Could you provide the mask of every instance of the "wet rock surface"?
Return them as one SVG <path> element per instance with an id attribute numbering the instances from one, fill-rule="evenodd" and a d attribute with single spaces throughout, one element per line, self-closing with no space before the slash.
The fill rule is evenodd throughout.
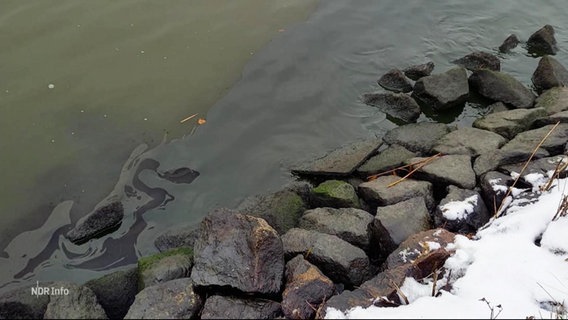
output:
<path id="1" fill-rule="evenodd" d="M 402 92 L 406 93 L 412 91 L 412 86 L 410 82 L 406 78 L 403 72 L 398 69 L 392 69 L 380 77 L 381 78 L 377 81 L 380 86 L 387 90 L 395 92 Z"/>
<path id="2" fill-rule="evenodd" d="M 421 113 L 420 107 L 412 97 L 406 94 L 398 93 L 369 93 L 363 95 L 363 102 L 368 105 L 376 107 L 381 111 L 392 117 L 399 119 L 405 122 L 416 122 Z"/>
<path id="3" fill-rule="evenodd" d="M 435 64 L 431 61 L 427 62 L 427 63 L 410 66 L 404 69 L 403 71 L 406 76 L 411 79 L 415 81 L 423 77 L 428 76 L 431 74 L 435 66 Z"/>
<path id="4" fill-rule="evenodd" d="M 546 25 L 538 30 L 530 36 L 527 41 L 527 45 L 529 52 L 538 55 L 549 54 L 554 55 L 558 50 L 557 46 L 557 42 L 554 35 L 555 33 L 554 28 L 550 25 Z"/>
<path id="5" fill-rule="evenodd" d="M 418 152 L 412 152 L 401 146 L 396 144 L 395 144 L 388 147 L 382 151 L 378 154 L 372 157 L 357 169 L 357 174 L 365 177 L 382 172 L 394 169 L 404 164 L 407 159 L 418 156 Z"/>
<path id="6" fill-rule="evenodd" d="M 508 36 L 498 48 L 501 53 L 507 53 L 511 51 L 512 49 L 516 48 L 520 41 L 516 35 L 512 34 Z"/>
<path id="7" fill-rule="evenodd" d="M 429 106 L 435 110 L 445 110 L 465 103 L 469 94 L 469 89 L 466 70 L 463 68 L 454 68 L 444 73 L 432 75 L 420 78 L 415 84 L 412 96 L 418 101 Z"/>
<path id="8" fill-rule="evenodd" d="M 193 265 L 193 251 L 189 248 L 185 248 L 180 248 L 172 249 L 159 254 L 141 258 L 138 262 L 139 290 L 141 290 L 146 287 L 169 281 L 170 280 L 189 277 L 191 273 L 191 269 Z"/>
<path id="9" fill-rule="evenodd" d="M 550 56 L 546 55 L 539 60 L 538 66 L 534 72 L 531 79 L 533 84 L 538 92 L 542 92 L 546 90 L 550 89 L 554 87 L 564 87 L 568 85 L 568 70 L 559 62 L 555 59 Z"/>
<path id="10" fill-rule="evenodd" d="M 75 227 L 67 233 L 66 237 L 75 244 L 81 244 L 93 238 L 99 237 L 112 231 L 118 228 L 124 216 L 124 209 L 122 203 L 118 201 L 116 201 L 98 208 L 88 215 L 79 221 Z"/>
<path id="11" fill-rule="evenodd" d="M 50 295 L 50 299 L 43 317 L 45 319 L 109 319 L 102 307 L 98 302 L 95 294 L 92 290 L 85 286 L 79 286 L 76 284 L 68 282 L 60 282 L 53 285 L 56 288 L 66 288 L 70 294 Z"/>
<path id="12" fill-rule="evenodd" d="M 547 112 L 545 108 L 536 107 L 531 109 L 518 109 L 492 113 L 485 116 L 474 121 L 472 125 L 473 127 L 494 132 L 508 139 L 512 139 L 519 133 L 528 130 L 536 120 L 547 115 Z"/>
<path id="13" fill-rule="evenodd" d="M 485 52 L 477 51 L 479 52 L 474 52 L 452 62 L 471 71 L 475 71 L 481 69 L 487 69 L 495 71 L 500 71 L 500 61 L 498 57 L 489 53 Z"/>
<path id="14" fill-rule="evenodd" d="M 193 225 L 190 225 L 168 230 L 157 237 L 154 242 L 155 247 L 161 252 L 176 248 L 184 247 L 193 248 L 194 243 L 197 238 L 199 232 L 196 226 Z"/>
<path id="15" fill-rule="evenodd" d="M 85 283 L 85 286 L 92 290 L 95 294 L 98 301 L 110 319 L 121 319 L 125 316 L 133 302 L 138 291 L 138 277 L 137 268 L 131 268 L 131 269 L 113 272 L 100 278 L 94 279 Z"/>
<path id="16" fill-rule="evenodd" d="M 533 106 L 535 98 L 534 94 L 520 82 L 511 76 L 505 73 L 483 69 L 474 71 L 469 78 L 469 82 L 472 88 L 478 92 L 482 96 L 492 100 L 502 102 L 516 108 L 530 108 Z"/>

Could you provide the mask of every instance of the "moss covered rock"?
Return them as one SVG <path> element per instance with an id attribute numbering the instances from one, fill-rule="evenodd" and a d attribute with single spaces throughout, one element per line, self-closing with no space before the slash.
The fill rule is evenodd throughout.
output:
<path id="1" fill-rule="evenodd" d="M 314 207 L 322 207 L 345 208 L 351 207 L 356 208 L 360 208 L 360 204 L 359 199 L 353 186 L 345 181 L 335 180 L 327 180 L 318 185 L 317 187 L 312 190 L 312 203 Z"/>
<path id="2" fill-rule="evenodd" d="M 193 249 L 186 247 L 180 247 L 182 248 L 177 248 L 153 255 L 141 258 L 138 262 L 138 288 L 141 290 L 149 286 L 175 279 L 189 277 L 193 263 Z"/>

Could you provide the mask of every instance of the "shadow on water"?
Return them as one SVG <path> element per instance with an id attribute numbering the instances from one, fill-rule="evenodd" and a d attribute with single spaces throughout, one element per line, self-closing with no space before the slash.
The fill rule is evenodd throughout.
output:
<path id="1" fill-rule="evenodd" d="M 568 48 L 568 30 L 564 23 L 567 9 L 559 3 L 544 7 L 529 1 L 503 1 L 498 3 L 462 1 L 448 3 L 429 2 L 427 7 L 420 2 L 378 1 L 323 1 L 308 20 L 278 35 L 246 65 L 240 81 L 208 112 L 206 124 L 198 127 L 193 134 L 149 149 L 142 147 L 135 150 L 124 166 L 112 195 L 124 195 L 125 218 L 117 231 L 79 246 L 71 244 L 61 235 L 74 223 L 69 217 L 70 203 L 61 204 L 52 212 L 54 223 L 26 237 L 32 238 L 41 233 L 46 248 L 27 248 L 17 242 L 26 241 L 24 236 L 14 239 L 7 248 L 10 259 L 0 258 L 0 269 L 5 270 L 0 283 L 14 282 L 13 275 L 21 275 L 25 279 L 53 280 L 68 279 L 81 282 L 134 262 L 136 258 L 157 252 L 152 243 L 157 235 L 171 227 L 183 225 L 196 226 L 207 212 L 216 207 L 234 207 L 247 196 L 275 191 L 294 180 L 289 168 L 354 140 L 372 136 L 381 136 L 396 125 L 374 108 L 363 105 L 358 101 L 362 93 L 372 92 L 379 76 L 394 67 L 402 68 L 432 60 L 436 66 L 434 72 L 443 72 L 454 66 L 451 61 L 477 50 L 492 52 L 512 31 L 525 38 L 546 23 L 557 26 L 557 39 L 561 48 Z M 438 121 L 470 126 L 474 118 L 485 111 L 484 104 L 473 101 L 443 116 L 425 112 L 418 121 Z M 521 53 L 523 49 L 518 47 L 514 53 L 502 59 L 502 69 L 528 86 L 537 61 Z M 164 178 L 167 171 L 173 176 L 190 169 L 199 172 L 199 177 L 187 183 L 178 183 Z M 558 53 L 559 60 L 568 61 L 566 51 Z M 27 250 L 27 256 L 23 259 L 19 253 Z"/>

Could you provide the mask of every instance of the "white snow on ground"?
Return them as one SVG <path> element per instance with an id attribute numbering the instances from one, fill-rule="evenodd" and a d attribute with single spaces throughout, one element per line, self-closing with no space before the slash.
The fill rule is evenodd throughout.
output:
<path id="1" fill-rule="evenodd" d="M 522 319 L 532 315 L 535 319 L 560 318 L 566 319 L 568 315 L 560 305 L 568 306 L 568 215 L 552 221 L 567 188 L 568 179 L 563 179 L 556 182 L 552 189 L 541 194 L 536 203 L 514 200 L 505 215 L 491 221 L 477 233 L 475 239 L 471 240 L 463 236 L 457 236 L 454 244 L 455 254 L 447 260 L 445 267 L 453 273 L 449 281 L 452 287 L 449 291 L 440 290 L 441 294 L 437 297 L 431 297 L 432 283 L 420 283 L 412 278 L 407 278 L 400 290 L 408 297 L 410 304 L 392 308 L 369 307 L 365 309 L 357 307 L 345 313 L 329 308 L 326 314 L 327 319 L 416 318 L 465 318 L 498 319 L 515 318 Z M 448 280 L 444 278 L 438 281 L 437 288 L 441 288 Z M 534 176 L 535 185 L 541 184 L 542 180 Z"/>
<path id="2" fill-rule="evenodd" d="M 439 207 L 441 208 L 442 214 L 446 219 L 451 220 L 461 220 L 466 218 L 470 214 L 474 211 L 474 207 L 477 205 L 478 199 L 478 195 L 474 195 L 469 197 L 462 201 L 451 201 Z"/>

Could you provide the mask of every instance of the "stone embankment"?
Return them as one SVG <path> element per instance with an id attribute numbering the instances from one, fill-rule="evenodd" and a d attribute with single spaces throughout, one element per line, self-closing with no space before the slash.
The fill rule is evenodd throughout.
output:
<path id="1" fill-rule="evenodd" d="M 0 297 L 0 317 L 47 318 L 276 318 L 305 319 L 324 316 L 327 306 L 346 311 L 356 305 L 394 307 L 406 302 L 398 290 L 408 276 L 420 281 L 447 276 L 449 285 L 434 290 L 451 290 L 452 276 L 443 271 L 444 261 L 453 254 L 451 243 L 457 234 L 474 237 L 477 230 L 490 220 L 503 200 L 515 174 L 532 158 L 515 187 L 522 189 L 530 184 L 523 179 L 532 173 L 545 173 L 556 168 L 559 161 L 564 162 L 568 133 L 568 71 L 553 56 L 557 50 L 553 27 L 547 25 L 530 37 L 525 47 L 540 60 L 532 78 L 534 92 L 513 77 L 500 71 L 500 59 L 491 53 L 475 52 L 454 61 L 456 68 L 433 74 L 434 64 L 430 62 L 400 70 L 391 70 L 379 79 L 378 84 L 391 92 L 364 94 L 363 101 L 406 123 L 389 131 L 381 138 L 373 138 L 343 146 L 292 171 L 301 180 L 277 192 L 248 198 L 235 209 L 218 208 L 204 218 L 197 230 L 189 227 L 169 231 L 156 239 L 155 244 L 161 253 L 140 259 L 134 268 L 116 272 L 83 284 L 57 283 L 52 285 L 70 288 L 70 295 L 31 297 L 28 288 L 17 289 Z M 463 106 L 473 94 L 493 102 L 485 108 L 486 114 L 475 121 L 471 127 L 456 127 L 434 122 L 416 122 L 425 107 L 440 113 Z M 95 212 L 67 236 L 79 242 L 112 228 L 122 217 L 122 207 L 116 203 Z M 513 34 L 498 48 L 502 52 L 513 50 L 520 41 Z M 558 121 L 557 126 L 539 148 L 535 148 Z M 529 192 L 522 192 L 517 196 L 530 198 Z"/>

